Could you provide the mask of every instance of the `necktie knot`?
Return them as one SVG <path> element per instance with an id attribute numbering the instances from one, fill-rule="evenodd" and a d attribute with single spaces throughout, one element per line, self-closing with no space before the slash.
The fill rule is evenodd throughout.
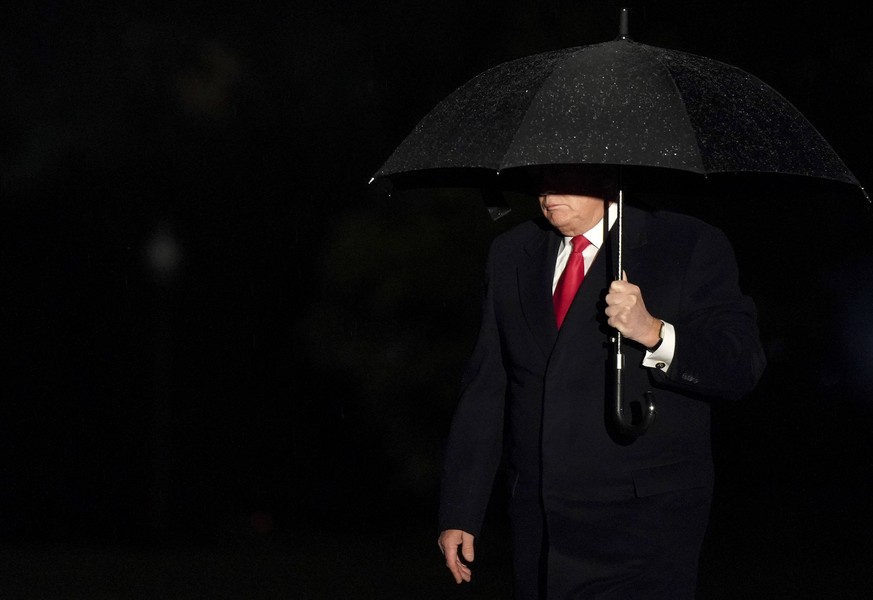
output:
<path id="1" fill-rule="evenodd" d="M 580 253 L 584 251 L 591 243 L 584 235 L 579 235 L 571 238 L 572 252 L 575 253 Z"/>

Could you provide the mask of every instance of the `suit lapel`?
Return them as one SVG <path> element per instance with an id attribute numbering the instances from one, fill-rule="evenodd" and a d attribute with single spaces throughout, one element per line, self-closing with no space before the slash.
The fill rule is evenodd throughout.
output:
<path id="1" fill-rule="evenodd" d="M 532 237 L 525 247 L 526 261 L 519 265 L 517 274 L 521 308 L 528 326 L 544 356 L 550 355 L 558 333 L 555 316 L 551 290 L 555 267 L 555 260 L 561 238 L 559 234 L 550 228 L 544 227 L 541 234 Z"/>
<path id="2" fill-rule="evenodd" d="M 648 213 L 640 209 L 630 206 L 625 206 L 623 217 L 624 224 L 623 257 L 623 270 L 631 274 L 635 273 L 640 264 L 643 257 L 642 249 L 647 242 L 645 227 Z M 617 225 L 610 234 L 610 255 L 614 266 L 610 272 L 617 273 L 618 256 Z"/>

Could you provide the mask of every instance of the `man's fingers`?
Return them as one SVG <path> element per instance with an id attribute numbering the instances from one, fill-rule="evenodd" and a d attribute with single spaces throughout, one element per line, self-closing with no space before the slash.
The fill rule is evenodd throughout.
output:
<path id="1" fill-rule="evenodd" d="M 452 574 L 456 582 L 457 583 L 461 583 L 462 579 L 460 571 L 456 545 L 452 543 L 448 543 L 444 545 L 441 538 L 439 545 L 444 555 L 446 565 Z"/>
<path id="2" fill-rule="evenodd" d="M 457 546 L 453 549 L 449 549 L 446 553 L 446 564 L 455 579 L 456 583 L 469 582 L 471 579 L 471 570 L 468 565 L 461 561 L 460 557 L 457 551 Z"/>
<path id="3" fill-rule="evenodd" d="M 462 534 L 462 554 L 465 560 L 469 562 L 474 561 L 474 540 L 473 536 L 466 533 Z"/>
<path id="4" fill-rule="evenodd" d="M 610 283 L 609 292 L 613 293 L 626 294 L 639 293 L 639 287 L 629 282 L 625 279 L 620 280 L 614 280 Z"/>

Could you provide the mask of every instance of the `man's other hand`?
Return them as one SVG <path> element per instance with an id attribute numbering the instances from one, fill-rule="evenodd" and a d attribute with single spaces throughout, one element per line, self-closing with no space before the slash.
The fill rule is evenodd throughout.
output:
<path id="1" fill-rule="evenodd" d="M 464 531 L 456 529 L 449 529 L 440 533 L 438 544 L 445 558 L 446 565 L 454 576 L 456 583 L 469 582 L 471 578 L 471 570 L 467 563 L 474 562 L 474 536 Z M 461 551 L 459 556 L 459 546 Z"/>

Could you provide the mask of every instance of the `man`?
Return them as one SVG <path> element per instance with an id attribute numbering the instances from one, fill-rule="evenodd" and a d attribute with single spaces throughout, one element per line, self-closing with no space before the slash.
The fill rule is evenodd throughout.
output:
<path id="1" fill-rule="evenodd" d="M 733 250 L 722 232 L 690 217 L 625 208 L 623 256 L 625 279 L 615 280 L 614 193 L 604 169 L 550 172 L 544 179 L 538 200 L 546 221 L 528 221 L 495 239 L 487 262 L 487 286 L 479 335 L 462 381 L 462 390 L 447 442 L 440 505 L 440 547 L 456 582 L 470 581 L 475 539 L 479 534 L 494 479 L 502 457 L 507 466 L 516 598 L 620 598 L 677 600 L 694 597 L 699 553 L 708 521 L 713 479 L 710 440 L 710 401 L 739 398 L 753 389 L 765 365 L 753 303 L 740 292 Z M 612 396 L 609 336 L 617 329 L 624 337 L 623 393 L 630 403 L 654 397 L 656 418 L 645 434 L 634 440 L 622 436 L 608 416 Z M 559 327 L 553 297 L 572 249 L 571 239 L 582 234 L 584 278 Z"/>

